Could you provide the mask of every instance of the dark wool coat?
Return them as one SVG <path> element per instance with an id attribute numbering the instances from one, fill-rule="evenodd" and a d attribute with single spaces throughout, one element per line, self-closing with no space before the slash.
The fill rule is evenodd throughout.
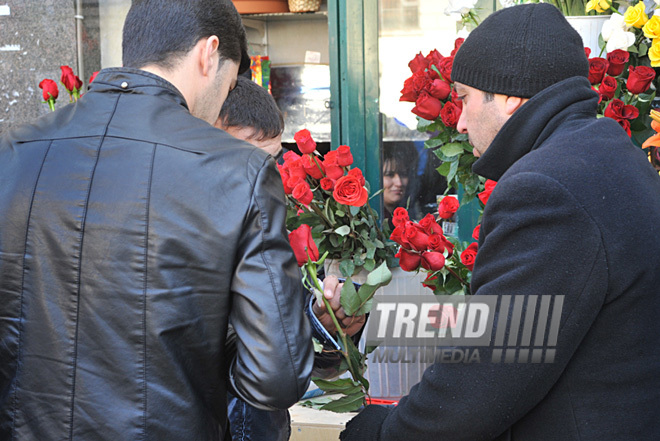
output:
<path id="1" fill-rule="evenodd" d="M 341 440 L 496 440 L 559 441 L 582 440 L 660 440 L 660 179 L 641 150 L 632 145 L 626 134 L 612 118 L 596 119 L 597 98 L 585 77 L 574 77 L 547 88 L 523 105 L 506 123 L 484 155 L 474 164 L 474 171 L 498 182 L 484 211 L 478 255 L 474 269 L 472 290 L 475 295 L 524 296 L 528 302 L 532 296 L 550 296 L 553 301 L 564 295 L 554 363 L 491 362 L 493 346 L 481 351 L 481 364 L 434 364 L 393 411 L 370 406 L 350 423 Z"/>

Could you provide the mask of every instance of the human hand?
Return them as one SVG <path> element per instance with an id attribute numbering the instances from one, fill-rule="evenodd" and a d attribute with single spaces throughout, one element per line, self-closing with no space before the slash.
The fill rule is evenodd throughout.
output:
<path id="1" fill-rule="evenodd" d="M 352 336 L 358 332 L 364 325 L 366 321 L 366 315 L 356 316 L 347 316 L 340 302 L 341 290 L 343 286 L 336 276 L 327 276 L 323 282 L 323 295 L 328 301 L 339 323 L 343 330 L 348 336 Z M 325 302 L 321 302 L 317 299 L 314 303 L 312 309 L 319 321 L 330 334 L 334 336 L 336 333 L 336 328 L 325 306 Z"/>

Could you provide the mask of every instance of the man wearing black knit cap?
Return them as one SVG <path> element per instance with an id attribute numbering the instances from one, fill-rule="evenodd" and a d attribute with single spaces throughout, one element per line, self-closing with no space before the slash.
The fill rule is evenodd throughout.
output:
<path id="1" fill-rule="evenodd" d="M 495 342 L 480 351 L 480 364 L 433 364 L 393 411 L 370 405 L 342 432 L 341 440 L 512 440 L 521 441 L 622 440 L 660 440 L 660 185 L 660 180 L 640 149 L 634 146 L 615 120 L 596 117 L 598 98 L 587 81 L 588 67 L 581 40 L 556 8 L 547 4 L 527 4 L 495 12 L 473 31 L 455 56 L 452 75 L 456 91 L 464 106 L 457 128 L 468 135 L 478 159 L 472 170 L 498 183 L 485 207 L 471 286 L 474 296 L 488 295 L 523 299 L 524 309 L 536 307 L 535 301 L 564 299 L 553 360 L 535 363 L 528 358 L 519 338 L 509 345 L 513 357 L 497 363 Z"/>

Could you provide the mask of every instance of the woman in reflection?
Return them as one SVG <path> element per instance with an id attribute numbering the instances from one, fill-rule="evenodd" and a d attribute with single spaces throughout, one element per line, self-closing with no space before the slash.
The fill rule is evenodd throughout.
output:
<path id="1" fill-rule="evenodd" d="M 385 142 L 383 145 L 383 193 L 384 219 L 390 219 L 395 208 L 400 207 L 411 208 L 415 199 L 418 185 L 417 176 L 418 153 L 412 141 L 399 141 L 395 142 Z"/>

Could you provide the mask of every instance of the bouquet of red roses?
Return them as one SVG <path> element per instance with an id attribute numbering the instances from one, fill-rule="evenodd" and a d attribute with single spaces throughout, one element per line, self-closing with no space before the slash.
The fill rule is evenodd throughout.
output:
<path id="1" fill-rule="evenodd" d="M 460 134 L 456 128 L 462 109 L 462 103 L 455 94 L 451 77 L 454 55 L 463 42 L 464 38 L 457 38 L 455 42 L 454 50 L 446 57 L 436 50 L 431 51 L 426 57 L 419 53 L 408 64 L 413 76 L 405 80 L 399 101 L 415 102 L 412 112 L 418 117 L 417 131 L 432 133 L 432 137 L 425 142 L 425 147 L 431 149 L 442 162 L 437 172 L 446 177 L 448 185 L 447 191 L 452 188 L 457 191 L 460 183 L 463 188 L 462 204 L 471 201 L 482 188 L 483 183 L 479 176 L 471 172 L 471 167 L 476 159 L 472 153 L 472 146 L 469 144 L 467 134 Z"/>
<path id="2" fill-rule="evenodd" d="M 350 168 L 353 162 L 353 157 L 349 146 L 344 145 L 321 156 L 316 149 L 316 145 L 308 130 L 304 129 L 295 134 L 294 138 L 303 156 L 289 150 L 284 156 L 284 165 L 278 165 L 288 201 L 287 227 L 291 232 L 303 224 L 309 225 L 313 236 L 317 243 L 321 254 L 328 253 L 328 259 L 339 261 L 339 269 L 344 277 L 354 276 L 362 269 L 370 272 L 385 262 L 389 267 L 397 265 L 394 259 L 394 245 L 387 242 L 387 237 L 378 226 L 378 216 L 368 203 L 369 195 L 369 185 L 359 168 Z"/>

